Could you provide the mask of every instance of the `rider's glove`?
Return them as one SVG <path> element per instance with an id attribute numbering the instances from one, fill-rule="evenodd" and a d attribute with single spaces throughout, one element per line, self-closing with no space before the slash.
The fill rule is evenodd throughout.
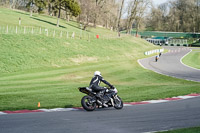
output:
<path id="1" fill-rule="evenodd" d="M 114 89 L 114 86 L 113 85 L 109 86 L 112 88 L 110 89 Z"/>
<path id="2" fill-rule="evenodd" d="M 108 90 L 110 89 L 106 89 L 106 92 L 110 91 Z"/>

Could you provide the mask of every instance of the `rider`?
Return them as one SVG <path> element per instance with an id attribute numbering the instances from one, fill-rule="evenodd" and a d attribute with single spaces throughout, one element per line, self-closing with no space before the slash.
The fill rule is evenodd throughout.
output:
<path id="1" fill-rule="evenodd" d="M 101 81 L 107 85 L 111 88 L 114 88 L 110 83 L 103 79 L 102 75 L 101 77 L 101 72 L 99 71 L 95 71 L 94 73 L 94 77 L 92 79 L 90 83 L 90 86 L 93 91 L 98 92 L 97 95 L 97 97 L 101 99 L 102 103 L 103 106 L 107 107 L 107 105 L 106 105 L 104 100 L 103 99 L 101 95 L 101 93 L 105 93 L 106 88 L 99 86 L 101 82 Z"/>

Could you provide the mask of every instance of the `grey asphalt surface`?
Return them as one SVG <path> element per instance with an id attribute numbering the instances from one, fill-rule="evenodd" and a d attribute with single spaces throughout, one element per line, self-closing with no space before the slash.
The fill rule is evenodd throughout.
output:
<path id="1" fill-rule="evenodd" d="M 0 115 L 0 133 L 95 133 L 141 133 L 157 131 L 191 127 L 200 126 L 200 97 L 190 99 L 174 101 L 163 103 L 148 104 L 142 105 L 126 106 L 121 110 L 117 110 L 113 108 L 107 109 L 98 109 L 92 112 L 87 112 L 83 110 L 78 111 L 56 112 L 29 113 L 25 114 L 14 114 Z M 186 79 L 199 81 L 200 77 L 199 71 L 185 66 L 179 62 L 180 58 L 186 54 L 189 50 L 184 49 L 179 52 L 172 52 L 162 55 L 158 62 L 154 62 L 154 58 L 148 58 L 140 61 L 146 67 L 168 75 L 177 76 L 175 77 Z M 172 49 L 174 50 L 178 48 Z"/>
<path id="2" fill-rule="evenodd" d="M 181 47 L 165 47 L 165 49 L 169 49 L 170 50 L 168 53 L 162 54 L 158 61 L 156 63 L 155 61 L 155 57 L 153 57 L 142 59 L 139 60 L 140 64 L 145 68 L 162 74 L 170 76 L 187 80 L 190 80 L 200 82 L 200 70 L 194 69 L 183 64 L 180 61 L 183 56 L 190 52 L 190 50 L 189 48 Z"/>
<path id="3" fill-rule="evenodd" d="M 0 132 L 3 133 L 141 133 L 148 132 L 165 130 L 181 128 L 197 126 L 200 126 L 200 97 L 195 98 L 168 102 L 166 103 L 161 103 L 141 105 L 128 106 L 123 108 L 122 110 L 117 110 L 113 108 L 107 109 L 98 109 L 92 112 L 80 111 L 58 112 L 48 112 L 36 113 L 20 114 L 16 114 L 0 115 Z"/>

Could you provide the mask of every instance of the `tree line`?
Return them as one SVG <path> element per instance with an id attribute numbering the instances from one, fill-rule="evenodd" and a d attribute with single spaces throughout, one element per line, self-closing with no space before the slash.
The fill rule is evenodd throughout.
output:
<path id="1" fill-rule="evenodd" d="M 127 32 L 130 32 L 134 23 L 137 23 L 138 28 L 139 27 L 139 23 L 143 22 L 144 13 L 146 8 L 149 3 L 148 0 L 135 0 L 127 1 L 125 5 L 125 0 L 0 0 L 0 5 L 6 6 L 11 8 L 14 9 L 19 9 L 27 11 L 31 12 L 30 13 L 32 16 L 32 12 L 39 13 L 44 13 L 53 16 L 57 16 L 58 19 L 57 26 L 59 25 L 59 18 L 62 18 L 67 20 L 68 21 L 73 18 L 75 17 L 76 20 L 81 24 L 83 29 L 85 30 L 88 26 L 92 26 L 95 27 L 98 25 L 102 26 L 109 29 L 116 31 L 127 30 Z"/>
<path id="2" fill-rule="evenodd" d="M 152 3 L 152 0 L 0 0 L 0 5 L 7 6 L 14 9 L 19 9 L 29 11 L 31 16 L 32 12 L 38 13 L 42 13 L 53 16 L 56 16 L 58 20 L 56 25 L 59 26 L 59 18 L 66 19 L 68 22 L 71 18 L 79 22 L 82 29 L 86 30 L 90 26 L 96 27 L 98 25 L 116 31 L 121 31 L 123 30 L 130 34 L 133 28 L 136 30 L 136 34 L 142 30 L 166 31 L 187 32 L 200 32 L 200 0 L 170 0 L 158 6 L 154 6 Z"/>
<path id="3" fill-rule="evenodd" d="M 146 26 L 149 30 L 164 31 L 183 32 L 200 32 L 200 0 L 169 0 L 171 1 L 162 4 L 157 7 L 152 7 L 151 12 L 147 18 L 146 25 Z"/>
<path id="4" fill-rule="evenodd" d="M 80 6 L 78 2 L 75 0 L 0 0 L 0 5 L 6 6 L 11 8 L 14 9 L 18 9 L 28 11 L 30 12 L 30 16 L 32 17 L 32 13 L 47 14 L 51 16 L 56 16 L 57 18 L 57 26 L 59 26 L 59 19 L 62 18 L 68 18 L 67 20 L 69 21 L 69 16 L 73 17 L 77 17 L 81 12 Z"/>

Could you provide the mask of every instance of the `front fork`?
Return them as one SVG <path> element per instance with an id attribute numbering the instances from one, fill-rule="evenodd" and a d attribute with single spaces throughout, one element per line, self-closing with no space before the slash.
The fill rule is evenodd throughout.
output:
<path id="1" fill-rule="evenodd" d="M 117 94 L 112 96 L 114 97 L 112 98 L 111 99 L 111 103 L 113 107 L 114 105 L 114 99 L 118 99 Z"/>
<path id="2" fill-rule="evenodd" d="M 111 102 L 112 106 L 114 106 L 114 102 L 113 98 L 111 98 Z"/>

